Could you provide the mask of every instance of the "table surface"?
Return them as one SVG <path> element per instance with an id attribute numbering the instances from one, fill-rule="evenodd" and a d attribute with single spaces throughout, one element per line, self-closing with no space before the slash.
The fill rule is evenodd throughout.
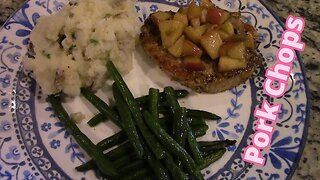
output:
<path id="1" fill-rule="evenodd" d="M 283 22 L 289 15 L 299 16 L 304 18 L 306 26 L 303 34 L 302 39 L 307 45 L 305 50 L 302 54 L 303 62 L 305 66 L 307 78 L 308 79 L 311 93 L 311 110 L 309 134 L 305 149 L 298 168 L 293 178 L 294 179 L 319 179 L 320 175 L 320 162 L 319 158 L 320 154 L 320 81 L 320 0 L 274 0 L 270 1 L 264 0 L 280 18 Z M 20 7 L 24 0 L 0 0 L 0 27 L 6 20 L 6 19 Z"/>

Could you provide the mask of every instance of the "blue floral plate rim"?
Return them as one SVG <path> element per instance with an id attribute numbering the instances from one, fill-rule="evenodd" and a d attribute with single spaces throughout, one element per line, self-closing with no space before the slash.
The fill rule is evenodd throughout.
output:
<path id="1" fill-rule="evenodd" d="M 309 124 L 310 124 L 310 115 L 311 103 L 310 105 L 311 94 L 308 80 L 304 79 L 304 82 L 306 90 L 306 112 L 306 120 L 304 129 L 304 133 L 302 139 L 302 148 L 299 149 L 298 156 L 298 162 L 300 162 L 305 146 L 307 141 Z M 263 1 L 265 0 L 258 0 L 260 3 L 264 5 L 277 21 L 282 27 L 283 29 L 287 29 L 285 25 L 272 9 Z M 299 60 L 301 70 L 303 74 L 304 77 L 308 77 L 306 75 L 306 71 L 302 60 L 301 53 L 298 51 L 296 51 L 298 62 Z M 291 179 L 299 165 L 299 163 L 295 163 L 293 167 L 292 166 L 293 171 L 289 174 L 287 179 Z"/>

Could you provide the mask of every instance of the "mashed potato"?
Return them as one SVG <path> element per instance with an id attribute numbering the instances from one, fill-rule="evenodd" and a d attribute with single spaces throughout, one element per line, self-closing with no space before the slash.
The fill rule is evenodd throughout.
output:
<path id="1" fill-rule="evenodd" d="M 107 73 L 106 62 L 112 60 L 122 74 L 129 72 L 132 67 L 132 54 L 135 47 L 135 41 L 139 32 L 139 23 L 136 12 L 134 10 L 134 1 L 130 0 L 79 0 L 73 5 L 67 5 L 55 15 L 41 17 L 30 35 L 31 47 L 31 52 L 28 56 L 24 58 L 24 67 L 28 70 L 32 70 L 38 83 L 42 88 L 43 92 L 47 94 L 62 92 L 70 96 L 76 96 L 80 94 L 80 87 L 92 87 L 94 90 L 100 88 L 108 78 Z"/>

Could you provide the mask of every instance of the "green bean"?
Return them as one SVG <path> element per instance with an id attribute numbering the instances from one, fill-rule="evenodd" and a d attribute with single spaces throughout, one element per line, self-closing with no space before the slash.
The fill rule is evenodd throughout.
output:
<path id="1" fill-rule="evenodd" d="M 128 138 L 125 132 L 123 131 L 119 131 L 119 132 L 109 137 L 104 139 L 97 144 L 98 147 L 102 150 L 106 150 L 114 146 L 122 143 L 128 140 Z M 165 117 L 164 118 L 160 118 L 159 121 L 162 124 L 166 123 L 170 120 Z"/>
<path id="2" fill-rule="evenodd" d="M 114 123 L 120 127 L 121 127 L 121 125 L 118 114 L 103 101 L 98 97 L 92 93 L 89 89 L 85 88 L 82 88 L 81 91 L 82 95 L 96 107 L 99 111 L 101 113 L 106 117 L 109 117 Z M 91 124 L 94 126 L 95 124 L 92 122 Z"/>
<path id="3" fill-rule="evenodd" d="M 150 167 L 154 173 L 156 175 L 157 179 L 161 180 L 165 180 L 170 179 L 170 177 L 167 171 L 162 164 L 160 160 L 156 159 L 153 154 L 150 153 L 150 151 L 146 150 L 146 156 L 145 158 L 148 163 Z"/>
<path id="4" fill-rule="evenodd" d="M 189 122 L 190 126 L 197 125 L 206 125 L 206 123 L 204 119 L 202 118 L 193 118 L 189 117 L 187 118 L 188 120 L 187 121 Z"/>
<path id="5" fill-rule="evenodd" d="M 211 164 L 215 162 L 216 161 L 221 158 L 226 151 L 226 149 L 224 148 L 222 149 L 220 149 L 205 157 L 203 163 L 199 166 L 199 170 L 200 168 L 201 170 L 207 167 Z"/>
<path id="6" fill-rule="evenodd" d="M 169 108 L 165 106 L 160 106 L 158 110 L 160 114 L 168 115 L 172 115 L 172 110 Z"/>
<path id="7" fill-rule="evenodd" d="M 174 162 L 172 156 L 170 154 L 166 154 L 166 157 L 164 158 L 164 162 L 170 173 L 174 180 L 186 180 L 187 178 L 186 174 L 182 171 L 182 169 L 177 166 Z"/>
<path id="8" fill-rule="evenodd" d="M 191 125 L 189 126 L 205 125 L 206 125 L 206 123 L 204 119 L 200 118 L 195 118 L 187 117 L 187 122 Z M 174 119 L 175 118 L 171 115 L 165 114 L 167 115 L 165 115 L 159 119 L 161 120 L 159 121 L 164 121 L 166 122 Z"/>
<path id="9" fill-rule="evenodd" d="M 144 166 L 145 164 L 146 163 L 142 160 L 136 160 L 134 159 L 139 158 L 133 153 L 129 154 L 128 156 L 128 154 L 122 155 L 119 157 L 117 157 L 113 163 L 116 168 L 120 169 L 119 172 L 121 174 L 126 174 L 131 173 L 135 174 L 135 170 L 139 170 L 147 167 L 149 166 Z M 160 179 L 168 179 L 169 177 L 165 169 L 159 161 L 153 157 L 153 156 L 148 150 L 145 155 L 145 159 L 148 161 L 149 165 L 153 171 L 161 177 L 164 177 Z M 86 166 L 80 166 L 75 169 L 79 170 L 84 171 L 92 169 L 96 167 L 94 163 L 89 161 L 91 163 L 85 163 Z M 87 167 L 91 167 L 87 169 L 84 168 Z M 125 163 L 131 163 L 129 164 L 125 165 L 127 164 Z M 132 150 L 132 145 L 131 148 Z"/>
<path id="10" fill-rule="evenodd" d="M 147 167 L 145 160 L 138 160 L 134 161 L 129 163 L 131 164 L 128 164 L 119 169 L 119 174 L 128 174 L 137 170 Z"/>
<path id="11" fill-rule="evenodd" d="M 175 114 L 176 114 L 180 107 L 180 106 L 175 96 L 174 89 L 171 87 L 165 87 L 164 90 L 165 95 L 166 99 L 166 101 L 168 104 L 170 108 L 172 113 Z"/>
<path id="12" fill-rule="evenodd" d="M 184 135 L 187 123 L 186 120 L 186 108 L 179 108 L 181 109 L 177 110 L 177 113 L 174 118 L 173 126 L 173 130 L 172 135 L 173 133 L 173 139 L 177 141 L 177 143 L 183 147 L 184 141 Z"/>
<path id="13" fill-rule="evenodd" d="M 127 134 L 123 131 L 119 131 L 119 132 L 111 136 L 100 141 L 97 145 L 101 150 L 106 150 L 116 145 L 118 145 L 128 140 Z M 169 121 L 165 118 L 160 118 L 159 120 L 161 124 L 167 123 Z M 198 131 L 202 131 L 204 130 L 195 129 Z M 196 132 L 197 135 L 200 132 Z"/>
<path id="14" fill-rule="evenodd" d="M 211 141 L 213 142 L 203 141 L 197 143 L 199 144 L 201 151 L 204 153 L 202 154 L 207 154 L 215 151 L 216 150 L 226 148 L 226 147 L 234 145 L 236 142 L 235 140 L 231 141 L 232 140 L 226 140 L 224 141 Z"/>
<path id="15" fill-rule="evenodd" d="M 164 90 L 165 95 L 167 104 L 168 104 L 174 117 L 172 132 L 173 139 L 177 141 L 178 144 L 182 147 L 184 147 L 185 144 L 186 134 L 185 135 L 186 130 L 185 128 L 187 123 L 186 120 L 187 117 L 186 114 L 187 113 L 186 108 L 181 108 L 174 94 L 174 89 L 171 87 L 165 87 Z M 181 163 L 178 157 L 177 162 L 178 166 L 181 167 Z"/>
<path id="16" fill-rule="evenodd" d="M 219 146 L 224 148 L 225 147 L 234 145 L 236 142 L 236 140 L 229 140 L 227 139 L 223 141 L 200 141 L 198 142 L 199 146 L 203 147 L 206 146 Z"/>
<path id="17" fill-rule="evenodd" d="M 104 121 L 108 119 L 103 115 L 104 114 L 99 113 L 90 120 L 89 120 L 87 124 L 91 127 L 93 127 L 99 124 L 99 123 Z M 145 95 L 147 96 L 143 96 L 136 98 L 136 100 L 140 107 L 141 106 L 146 106 L 144 105 L 148 104 L 149 95 Z M 176 97 L 179 99 L 182 98 L 186 97 L 189 94 L 188 91 L 184 90 L 175 90 Z M 165 95 L 163 91 L 162 93 L 160 93 L 159 99 L 161 102 L 165 99 L 164 97 Z M 115 108 L 114 106 L 113 108 Z"/>
<path id="18" fill-rule="evenodd" d="M 106 155 L 110 160 L 117 161 L 118 163 L 117 167 L 119 167 L 119 174 L 128 174 L 128 173 L 138 169 L 145 168 L 145 163 L 143 160 L 139 160 L 133 161 L 133 162 L 123 166 L 118 164 L 122 161 L 124 162 L 127 160 L 118 160 L 119 158 L 124 157 L 126 157 L 123 159 L 128 159 L 128 155 L 126 155 L 132 151 L 132 145 L 129 143 L 125 143 L 107 153 Z M 227 141 L 202 141 L 198 142 L 198 146 L 202 147 L 209 146 L 215 146 L 216 148 L 213 153 L 217 151 L 219 152 L 220 151 L 226 147 L 232 145 L 234 145 L 235 141 L 225 140 Z M 180 177 L 184 177 L 184 173 L 174 164 L 172 158 L 170 154 L 166 154 L 166 157 L 164 158 L 164 162 L 168 168 L 168 169 L 174 178 L 175 180 L 175 178 L 173 174 Z M 79 171 L 83 172 L 92 169 L 96 168 L 96 165 L 92 162 L 94 161 L 90 161 L 86 163 L 75 168 Z M 211 149 L 206 149 L 202 150 L 202 154 L 207 154 L 215 157 L 210 150 Z M 211 164 L 209 158 L 207 158 L 206 163 L 206 164 Z M 200 166 L 205 166 L 202 162 Z M 171 163 L 170 165 L 167 163 Z M 182 179 L 184 178 L 180 178 L 178 179 Z"/>
<path id="19" fill-rule="evenodd" d="M 126 102 L 132 114 L 135 121 L 141 132 L 143 137 L 150 148 L 156 157 L 157 159 L 161 159 L 165 156 L 165 152 L 162 146 L 144 123 L 140 109 L 136 101 L 133 96 L 128 87 L 112 62 L 113 61 L 108 61 L 107 64 L 107 69 L 111 76 L 114 80 L 117 87 L 120 91 Z"/>
<path id="20" fill-rule="evenodd" d="M 90 119 L 87 123 L 90 127 L 94 127 L 95 126 L 99 123 L 106 120 L 106 117 L 102 114 L 100 113 L 96 115 Z"/>
<path id="21" fill-rule="evenodd" d="M 191 129 L 187 123 L 186 127 L 187 125 L 187 141 L 190 149 L 193 155 L 195 161 L 198 165 L 201 164 L 202 164 L 203 160 L 202 154 L 198 146 L 196 139 L 193 134 L 191 130 Z"/>
<path id="22" fill-rule="evenodd" d="M 194 125 L 196 126 L 192 126 L 191 128 L 194 133 L 195 138 L 196 137 L 199 137 L 204 136 L 209 128 L 207 125 Z"/>
<path id="23" fill-rule="evenodd" d="M 97 167 L 93 160 L 89 160 L 91 161 L 85 162 L 85 163 L 80 165 L 75 168 L 78 172 L 85 172 L 89 170 L 96 169 Z"/>
<path id="24" fill-rule="evenodd" d="M 159 102 L 159 91 L 158 89 L 150 88 L 149 91 L 149 101 L 150 111 L 153 116 L 157 119 L 159 118 L 158 106 Z"/>
<path id="25" fill-rule="evenodd" d="M 179 108 L 176 112 L 176 114 L 174 114 L 174 118 L 172 132 L 173 130 L 172 135 L 173 139 L 182 147 L 186 146 L 185 145 L 186 137 L 186 125 L 188 124 L 186 121 L 186 108 Z M 181 167 L 181 162 L 179 158 L 176 161 L 178 166 Z"/>
<path id="26" fill-rule="evenodd" d="M 128 138 L 125 132 L 123 131 L 121 131 L 109 137 L 104 139 L 97 144 L 98 147 L 102 150 L 106 150 L 116 145 L 118 145 L 128 140 Z M 191 128 L 195 137 L 199 137 L 205 134 L 206 134 L 207 128 L 209 126 L 205 125 L 196 125 L 192 126 L 191 124 Z M 160 118 L 159 121 L 162 124 L 167 124 L 169 121 L 170 120 L 165 117 L 164 118 Z M 170 128 L 165 128 L 168 129 Z"/>
<path id="27" fill-rule="evenodd" d="M 129 142 L 125 142 L 127 143 L 122 144 L 116 148 L 114 149 L 113 149 L 107 153 L 107 156 L 112 160 L 114 160 L 118 158 L 131 152 L 132 150 L 132 146 Z"/>
<path id="28" fill-rule="evenodd" d="M 147 124 L 160 141 L 164 144 L 168 151 L 175 155 L 180 159 L 182 163 L 186 168 L 189 173 L 196 179 L 203 179 L 203 178 L 195 163 L 188 153 L 187 153 L 183 147 L 182 147 L 168 134 L 166 132 L 157 121 L 155 121 L 152 115 L 146 111 L 143 113 L 145 118 L 144 119 Z"/>
<path id="29" fill-rule="evenodd" d="M 126 164 L 129 162 L 136 160 L 138 158 L 135 153 L 129 153 L 131 154 L 127 154 L 120 156 L 112 161 L 113 166 L 117 168 L 121 168 Z M 96 169 L 97 167 L 94 161 L 91 160 L 81 165 L 76 167 L 76 170 L 80 172 L 84 172 L 89 170 Z M 106 157 L 108 157 L 107 154 Z"/>
<path id="30" fill-rule="evenodd" d="M 135 152 L 131 152 L 130 154 L 127 154 L 116 159 L 113 163 L 113 164 L 117 169 L 121 168 L 129 163 L 133 161 L 139 160 L 140 156 L 139 158 Z"/>
<path id="31" fill-rule="evenodd" d="M 133 120 L 132 117 L 131 113 L 128 106 L 115 85 L 114 83 L 112 87 L 114 98 L 117 104 L 118 111 L 121 112 L 120 115 L 121 120 L 122 124 L 123 131 L 125 131 L 129 140 L 129 141 L 132 145 L 135 151 L 140 158 L 142 158 L 144 152 L 143 148 L 141 144 L 141 140 L 139 138 L 137 130 Z"/>
<path id="32" fill-rule="evenodd" d="M 140 180 L 146 177 L 150 176 L 150 169 L 148 168 L 144 168 L 140 169 L 137 171 L 130 174 L 126 176 L 121 178 L 123 180 Z"/>
<path id="33" fill-rule="evenodd" d="M 116 161 L 119 158 L 125 156 L 127 156 L 127 154 L 130 154 L 132 150 L 132 147 L 130 143 L 125 143 L 105 154 L 106 157 L 112 161 Z M 92 160 L 89 161 L 81 165 L 76 167 L 76 170 L 82 172 L 87 171 L 96 167 L 95 162 Z"/>
<path id="34" fill-rule="evenodd" d="M 154 175 L 151 174 L 151 175 L 145 177 L 144 176 L 142 180 L 153 180 L 155 178 Z M 138 178 L 138 180 L 139 180 L 139 179 Z"/>
<path id="35" fill-rule="evenodd" d="M 195 117 L 211 120 L 217 120 L 221 119 L 221 117 L 217 115 L 206 111 L 200 110 L 188 109 L 188 113 L 187 113 L 189 117 Z"/>
<path id="36" fill-rule="evenodd" d="M 221 117 L 213 113 L 202 110 L 188 109 L 187 110 L 187 116 L 191 118 L 201 118 L 209 120 L 217 120 L 221 119 Z M 164 106 L 160 106 L 159 109 L 159 113 L 164 114 L 168 114 L 172 113 L 172 111 L 171 106 L 169 110 L 168 108 Z"/>
<path id="37" fill-rule="evenodd" d="M 175 95 L 177 99 L 180 99 L 186 97 L 189 93 L 188 91 L 184 90 L 175 90 Z M 149 99 L 149 95 L 147 95 L 140 97 L 136 98 L 137 103 L 140 105 L 148 104 Z M 159 101 L 161 102 L 165 99 L 165 95 L 164 92 L 161 92 L 159 95 Z"/>
<path id="38" fill-rule="evenodd" d="M 92 142 L 86 135 L 82 133 L 75 123 L 71 120 L 68 114 L 63 107 L 60 100 L 60 96 L 53 95 L 49 95 L 48 99 L 52 106 L 57 116 L 64 124 L 67 131 L 73 136 L 76 141 L 88 154 L 96 163 L 98 167 L 101 172 L 102 173 L 108 176 L 114 177 L 118 175 L 118 174 L 115 169 L 112 165 L 110 161 L 104 155 L 102 151 L 98 148 Z"/>
<path id="39" fill-rule="evenodd" d="M 97 144 L 98 147 L 102 150 L 106 150 L 116 145 L 118 145 L 128 140 L 127 134 L 123 131 L 121 131 L 109 137 L 104 139 Z"/>

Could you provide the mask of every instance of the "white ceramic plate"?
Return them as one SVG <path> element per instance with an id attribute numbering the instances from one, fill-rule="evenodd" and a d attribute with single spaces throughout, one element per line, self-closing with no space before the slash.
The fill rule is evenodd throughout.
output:
<path id="1" fill-rule="evenodd" d="M 265 69 L 271 66 L 277 60 L 275 56 L 283 28 L 278 18 L 274 16 L 263 2 L 252 0 L 222 0 L 214 2 L 220 7 L 235 11 L 240 10 L 245 21 L 254 25 L 258 30 L 260 38 L 259 50 L 266 60 L 263 68 L 256 72 L 256 76 L 249 80 L 244 84 L 223 93 L 213 95 L 199 94 L 194 94 L 181 102 L 183 106 L 211 111 L 221 116 L 223 120 L 216 122 L 209 122 L 210 129 L 205 137 L 200 139 L 212 140 L 235 139 L 239 142 L 235 146 L 230 147 L 222 158 L 203 171 L 206 178 L 213 179 L 284 179 L 292 176 L 300 158 L 306 140 L 309 111 L 309 104 L 307 98 L 308 89 L 300 57 L 295 60 L 287 91 L 283 97 L 278 99 L 271 98 L 264 94 L 262 85 L 264 80 Z M 21 60 L 25 53 L 28 37 L 37 19 L 41 16 L 56 13 L 68 0 L 32 0 L 26 2 L 4 25 L 0 30 L 0 162 L 0 179 L 96 179 L 95 172 L 79 173 L 75 171 L 74 167 L 88 160 L 89 158 L 55 117 L 49 104 L 45 102 L 45 98 L 36 83 L 24 69 L 21 65 Z M 252 113 L 254 109 L 260 105 L 263 100 L 283 104 L 278 123 L 274 124 L 275 132 L 272 137 L 272 146 L 262 151 L 262 155 L 267 158 L 266 165 L 262 167 L 246 163 L 242 160 L 241 155 L 244 148 L 250 144 L 256 122 Z M 180 87 L 177 83 L 172 81 L 152 63 L 146 63 L 146 57 L 141 48 L 135 53 L 134 70 L 124 78 L 135 96 L 146 94 L 149 87 L 163 88 L 168 85 Z M 180 6 L 188 4 L 187 0 L 142 0 L 135 5 L 141 21 L 147 18 L 150 13 L 159 10 L 175 10 Z M 106 123 L 90 129 L 84 122 L 78 126 L 95 142 L 96 142 L 118 131 L 111 123 Z M 65 104 L 68 112 L 83 112 L 88 120 L 96 113 L 95 109 L 82 98 L 78 98 L 69 101 Z M 108 101 L 108 97 L 112 97 L 106 87 L 103 91 L 99 92 L 99 96 Z"/>

